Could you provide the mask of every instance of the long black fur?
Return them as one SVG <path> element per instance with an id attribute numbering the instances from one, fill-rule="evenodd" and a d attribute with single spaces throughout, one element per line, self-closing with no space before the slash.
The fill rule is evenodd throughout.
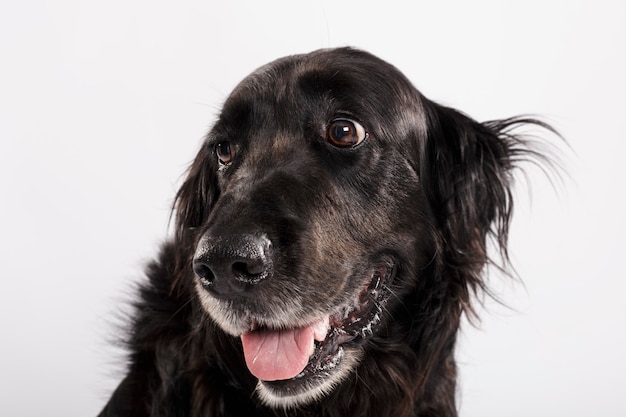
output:
<path id="1" fill-rule="evenodd" d="M 453 352 L 462 314 L 473 314 L 472 296 L 487 290 L 484 277 L 486 265 L 508 268 L 507 235 L 513 207 L 511 187 L 514 169 L 523 161 L 541 159 L 514 130 L 523 126 L 550 127 L 531 118 L 516 118 L 480 123 L 457 111 L 426 100 L 396 68 L 364 52 L 343 47 L 284 58 L 261 68 L 241 83 L 232 93 L 176 196 L 175 233 L 147 270 L 147 281 L 141 284 L 130 329 L 128 372 L 99 416 L 104 417 L 312 416 L 397 417 L 455 416 L 456 366 Z M 241 231 L 249 228 L 262 229 L 275 243 L 276 280 L 287 288 L 314 284 L 306 275 L 329 270 L 331 259 L 356 257 L 342 242 L 394 258 L 397 266 L 391 296 L 375 334 L 359 343 L 364 355 L 356 369 L 323 400 L 285 410 L 264 405 L 254 392 L 257 381 L 246 368 L 240 340 L 221 329 L 199 303 L 192 263 L 201 237 L 229 227 Z M 358 120 L 369 133 L 366 141 L 353 149 L 336 149 L 325 141 L 324 126 L 337 115 Z M 220 171 L 214 145 L 228 139 L 239 149 L 232 166 Z M 315 259 L 307 247 L 313 220 L 327 236 L 317 236 L 316 249 L 334 246 L 336 251 Z M 266 140 L 267 155 L 253 149 L 253 141 Z M 301 283 L 282 278 L 281 269 L 299 276 Z M 498 252 L 491 258 L 486 249 L 491 240 Z"/>

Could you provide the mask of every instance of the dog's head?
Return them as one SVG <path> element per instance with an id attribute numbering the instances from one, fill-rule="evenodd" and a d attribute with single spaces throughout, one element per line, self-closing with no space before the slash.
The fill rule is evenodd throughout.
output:
<path id="1" fill-rule="evenodd" d="M 481 286 L 480 272 L 488 260 L 485 248 L 488 235 L 495 235 L 504 250 L 510 208 L 509 171 L 518 155 L 516 138 L 501 132 L 516 122 L 481 124 L 424 98 L 396 68 L 366 52 L 345 48 L 319 51 L 280 59 L 260 68 L 241 82 L 229 97 L 177 196 L 177 229 L 180 246 L 188 246 L 199 304 L 223 331 L 240 339 L 249 371 L 259 379 L 258 390 L 264 403 L 274 406 L 292 406 L 307 403 L 327 393 L 354 373 L 372 345 L 388 338 L 431 356 L 450 349 L 461 313 L 468 306 L 471 290 Z M 435 334 L 427 347 L 420 338 Z"/>

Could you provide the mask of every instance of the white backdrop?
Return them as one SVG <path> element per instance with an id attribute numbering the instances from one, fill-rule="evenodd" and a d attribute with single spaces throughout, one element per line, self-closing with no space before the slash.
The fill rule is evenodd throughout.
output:
<path id="1" fill-rule="evenodd" d="M 351 45 L 369 50 L 399 67 L 430 98 L 461 109 L 480 120 L 526 113 L 542 114 L 563 132 L 572 147 L 562 155 L 570 175 L 554 187 L 536 171 L 530 171 L 531 188 L 522 187 L 511 239 L 512 255 L 524 285 L 494 278 L 494 285 L 512 309 L 489 306 L 479 330 L 465 326 L 460 343 L 460 410 L 462 416 L 625 416 L 626 308 L 623 300 L 626 223 L 625 155 L 626 33 L 623 1 L 414 1 L 230 1 L 160 1 L 0 0 L 0 416 L 95 416 L 118 381 L 122 356 L 108 342 L 115 334 L 114 315 L 161 240 L 167 236 L 169 208 L 178 183 L 227 93 L 244 75 L 275 57 L 324 47 Z"/>

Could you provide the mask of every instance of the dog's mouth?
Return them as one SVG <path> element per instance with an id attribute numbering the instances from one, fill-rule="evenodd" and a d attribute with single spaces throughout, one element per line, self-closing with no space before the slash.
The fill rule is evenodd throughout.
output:
<path id="1" fill-rule="evenodd" d="M 350 303 L 344 305 L 334 312 L 323 316 L 306 326 L 296 328 L 276 330 L 264 328 L 256 328 L 242 334 L 241 338 L 247 365 L 251 373 L 257 377 L 274 398 L 297 396 L 323 385 L 340 370 L 345 354 L 345 347 L 355 344 L 373 334 L 376 327 L 380 322 L 385 305 L 391 294 L 389 287 L 395 275 L 395 267 L 386 264 L 376 267 L 371 273 L 370 280 L 362 286 L 361 290 Z"/>

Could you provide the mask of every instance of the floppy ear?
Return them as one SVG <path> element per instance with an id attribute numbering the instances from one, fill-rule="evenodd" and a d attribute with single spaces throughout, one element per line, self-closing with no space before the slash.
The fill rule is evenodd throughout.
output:
<path id="1" fill-rule="evenodd" d="M 219 194 L 216 179 L 216 174 L 215 162 L 212 157 L 212 153 L 204 145 L 190 167 L 186 178 L 176 195 L 175 200 L 174 207 L 176 214 L 176 237 L 180 242 L 184 241 L 189 232 L 200 226 L 206 219 L 211 209 Z"/>
<path id="2" fill-rule="evenodd" d="M 507 244 L 509 225 L 513 207 L 512 196 L 512 170 L 522 161 L 538 155 L 528 147 L 524 138 L 513 133 L 514 129 L 523 125 L 534 125 L 553 130 L 544 123 L 530 118 L 514 118 L 480 123 L 455 110 L 432 103 L 425 103 L 428 119 L 428 135 L 422 159 L 424 186 L 437 222 L 436 226 L 440 234 L 442 259 L 448 274 L 456 277 L 465 288 L 473 290 L 486 289 L 480 275 L 485 264 L 490 262 L 505 268 L 508 264 Z M 492 262 L 487 252 L 487 243 L 491 238 L 499 251 L 501 263 Z M 468 301 L 465 293 L 464 301 Z"/>

